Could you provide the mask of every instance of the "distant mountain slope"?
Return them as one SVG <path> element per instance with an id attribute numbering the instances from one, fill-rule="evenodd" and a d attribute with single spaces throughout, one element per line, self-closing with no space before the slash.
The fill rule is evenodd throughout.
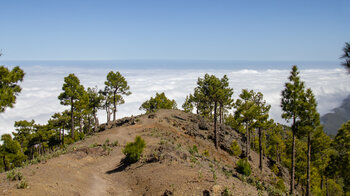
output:
<path id="1" fill-rule="evenodd" d="M 329 135 L 336 135 L 338 130 L 341 126 L 344 123 L 350 120 L 350 96 L 349 96 L 343 101 L 342 105 L 337 108 L 334 109 L 332 113 L 328 113 L 322 116 L 321 118 L 321 122 L 324 126 L 324 131 Z"/>

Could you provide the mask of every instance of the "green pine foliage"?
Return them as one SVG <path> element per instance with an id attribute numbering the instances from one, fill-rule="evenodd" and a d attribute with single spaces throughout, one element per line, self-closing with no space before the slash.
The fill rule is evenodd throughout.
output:
<path id="1" fill-rule="evenodd" d="M 87 90 L 88 98 L 89 96 L 88 106 L 88 110 L 89 110 L 91 115 L 93 116 L 95 124 L 94 127 L 94 132 L 96 132 L 98 131 L 99 121 L 97 117 L 97 113 L 99 109 L 102 109 L 103 104 L 103 100 L 104 98 L 102 94 L 98 93 L 98 91 L 97 87 L 93 88 L 90 88 L 90 86 Z"/>
<path id="2" fill-rule="evenodd" d="M 147 114 L 148 113 L 151 113 L 156 111 L 160 109 L 176 109 L 177 107 L 175 100 L 171 100 L 166 97 L 164 92 L 162 93 L 156 93 L 156 95 L 154 98 L 152 97 L 141 105 L 139 109 L 141 110 L 145 110 Z"/>
<path id="3" fill-rule="evenodd" d="M 16 96 L 20 93 L 22 89 L 19 85 L 18 83 L 23 81 L 24 76 L 25 74 L 22 69 L 21 69 L 17 66 L 10 70 L 4 66 L 0 66 L 0 113 L 4 112 L 7 107 L 13 108 L 14 105 L 16 101 Z"/>
<path id="4" fill-rule="evenodd" d="M 191 113 L 193 111 L 194 107 L 193 103 L 191 99 L 191 97 L 193 97 L 191 94 L 187 96 L 186 97 L 185 101 L 182 106 L 182 107 L 184 111 L 184 112 Z"/>
<path id="5" fill-rule="evenodd" d="M 346 42 L 344 47 L 343 48 L 343 53 L 341 57 L 340 58 L 345 60 L 342 63 L 342 64 L 350 73 L 350 43 L 348 42 Z"/>
<path id="6" fill-rule="evenodd" d="M 21 151 L 21 147 L 19 142 L 13 139 L 10 134 L 4 134 L 1 136 L 1 140 L 3 144 L 0 147 L 0 156 L 2 164 L 3 169 L 6 171 L 13 169 L 13 168 L 21 166 L 26 157 Z"/>
<path id="7" fill-rule="evenodd" d="M 136 136 L 134 142 L 130 142 L 126 144 L 125 149 L 124 147 L 123 152 L 125 156 L 125 157 L 124 161 L 127 163 L 134 163 L 138 161 L 139 160 L 142 153 L 146 145 L 145 141 L 139 136 Z"/>
<path id="8" fill-rule="evenodd" d="M 242 152 L 240 147 L 237 141 L 235 140 L 233 140 L 231 144 L 229 153 L 234 156 L 239 156 Z"/>
<path id="9" fill-rule="evenodd" d="M 350 121 L 347 121 L 349 122 L 343 124 L 341 128 L 338 131 L 338 133 L 335 138 L 333 144 L 334 148 L 337 152 L 335 156 L 331 157 L 333 158 L 333 163 L 336 165 L 337 169 L 334 173 L 336 173 L 332 176 L 338 176 L 342 178 L 344 182 L 344 186 L 343 187 L 344 193 L 350 194 L 350 141 Z"/>
<path id="10" fill-rule="evenodd" d="M 131 91 L 129 91 L 130 87 L 127 82 L 125 78 L 117 71 L 117 72 L 110 71 L 107 75 L 107 79 L 105 82 L 106 87 L 105 88 L 106 99 L 110 98 L 112 99 L 110 103 L 114 105 L 112 107 L 113 117 L 113 121 L 117 120 L 116 119 L 117 105 L 125 103 L 124 102 L 124 100 L 122 96 L 125 95 L 127 96 L 131 94 Z"/>
<path id="11" fill-rule="evenodd" d="M 295 137 L 300 136 L 303 129 L 300 129 L 301 117 L 301 113 L 303 110 L 303 105 L 305 90 L 304 83 L 300 80 L 298 68 L 295 64 L 292 68 L 291 74 L 289 78 L 289 82 L 285 83 L 285 88 L 282 92 L 282 96 L 281 105 L 283 111 L 282 116 L 287 122 L 292 121 L 292 127 L 291 125 L 292 133 L 292 144 L 291 163 L 291 167 L 290 194 L 294 194 L 295 184 L 295 157 L 296 153 L 295 146 Z"/>
<path id="12" fill-rule="evenodd" d="M 61 104 L 64 105 L 68 105 L 72 108 L 70 109 L 71 121 L 71 136 L 73 140 L 75 138 L 74 133 L 75 126 L 74 125 L 75 121 L 74 117 L 74 113 L 81 102 L 79 103 L 85 93 L 84 87 L 80 84 L 80 80 L 73 74 L 69 74 L 68 76 L 64 78 L 64 83 L 62 87 L 63 92 L 58 96 L 58 100 L 59 99 Z"/>
<path id="13" fill-rule="evenodd" d="M 239 173 L 244 175 L 245 176 L 250 176 L 251 174 L 251 167 L 249 163 L 246 159 L 240 159 L 236 164 L 236 171 Z"/>

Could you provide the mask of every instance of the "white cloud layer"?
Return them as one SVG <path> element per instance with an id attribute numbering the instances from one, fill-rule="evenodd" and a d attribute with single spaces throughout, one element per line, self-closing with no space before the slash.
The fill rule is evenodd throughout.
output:
<path id="1" fill-rule="evenodd" d="M 290 70 L 163 70 L 139 70 L 133 69 L 127 70 L 119 70 L 129 83 L 132 94 L 124 99 L 126 103 L 120 106 L 117 113 L 117 118 L 140 114 L 139 106 L 146 100 L 157 92 L 165 92 L 167 97 L 176 100 L 180 108 L 186 96 L 193 91 L 198 77 L 203 77 L 205 73 L 214 74 L 221 78 L 225 73 L 229 78 L 231 87 L 234 88 L 234 98 L 236 99 L 243 88 L 259 91 L 263 93 L 264 97 L 271 106 L 270 116 L 278 122 L 286 123 L 281 117 L 280 100 L 280 94 L 289 75 Z M 8 109 L 3 113 L 0 114 L 0 134 L 12 132 L 14 122 L 20 120 L 29 120 L 33 119 L 38 123 L 45 124 L 53 113 L 62 111 L 68 107 L 62 106 L 57 98 L 61 91 L 64 77 L 71 73 L 75 73 L 79 78 L 85 87 L 92 87 L 97 86 L 103 89 L 106 76 L 110 69 L 104 68 L 78 68 L 56 67 L 47 67 L 35 66 L 24 68 L 26 75 L 24 80 L 21 85 L 23 89 L 21 93 L 18 97 L 14 108 Z M 334 108 L 340 105 L 343 99 L 349 95 L 350 89 L 350 76 L 342 69 L 310 69 L 306 70 L 301 70 L 301 79 L 306 82 L 306 87 L 311 88 L 315 94 L 318 102 L 318 109 L 321 115 L 331 111 Z M 101 123 L 106 121 L 106 116 L 104 111 L 99 111 L 98 115 Z"/>

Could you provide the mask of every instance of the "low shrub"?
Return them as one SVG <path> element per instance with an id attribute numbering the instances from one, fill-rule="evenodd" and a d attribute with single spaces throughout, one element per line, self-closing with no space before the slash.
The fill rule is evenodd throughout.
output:
<path id="1" fill-rule="evenodd" d="M 203 156 L 208 157 L 209 157 L 209 151 L 208 150 L 204 150 L 202 153 Z"/>
<path id="2" fill-rule="evenodd" d="M 192 148 L 189 148 L 189 153 L 192 155 L 196 155 L 194 154 L 198 153 L 198 147 L 195 145 L 194 144 Z"/>
<path id="3" fill-rule="evenodd" d="M 23 177 L 22 173 L 16 171 L 16 170 L 12 170 L 8 172 L 7 173 L 7 179 L 11 181 L 15 181 L 17 180 L 19 181 L 23 179 Z"/>
<path id="4" fill-rule="evenodd" d="M 225 187 L 224 191 L 221 193 L 221 196 L 232 196 L 233 195 L 230 190 L 229 188 Z"/>
<path id="5" fill-rule="evenodd" d="M 284 183 L 284 180 L 281 178 L 277 178 L 276 187 L 278 189 L 284 192 L 285 190 L 286 192 L 286 187 Z"/>
<path id="6" fill-rule="evenodd" d="M 237 156 L 241 154 L 242 152 L 240 147 L 237 141 L 235 140 L 233 140 L 231 144 L 229 153 L 234 156 Z"/>
<path id="7" fill-rule="evenodd" d="M 139 160 L 142 153 L 146 145 L 144 140 L 139 136 L 136 136 L 134 142 L 130 142 L 126 144 L 125 149 L 124 147 L 123 152 L 125 155 L 126 156 L 124 160 L 127 163 L 134 163 L 138 161 Z"/>
<path id="8" fill-rule="evenodd" d="M 240 159 L 236 164 L 236 170 L 237 172 L 242 174 L 246 176 L 250 176 L 251 172 L 251 167 L 249 163 L 246 159 Z"/>
<path id="9" fill-rule="evenodd" d="M 107 146 L 111 145 L 110 144 L 110 143 L 109 139 L 106 139 L 104 144 Z"/>
<path id="10" fill-rule="evenodd" d="M 24 180 L 21 180 L 17 185 L 17 189 L 24 189 L 28 187 L 28 183 Z"/>
<path id="11" fill-rule="evenodd" d="M 114 147 L 118 146 L 119 143 L 118 140 L 116 140 L 112 143 L 112 147 Z"/>
<path id="12" fill-rule="evenodd" d="M 274 164 L 271 169 L 272 172 L 277 176 L 279 173 L 279 169 L 277 165 L 278 164 Z"/>
<path id="13" fill-rule="evenodd" d="M 274 188 L 276 187 L 268 186 L 266 190 L 268 194 L 268 196 L 280 196 L 287 195 L 282 191 L 281 190 Z"/>
<path id="14" fill-rule="evenodd" d="M 95 141 L 95 143 L 89 145 L 90 148 L 94 148 L 98 146 L 98 145 Z"/>

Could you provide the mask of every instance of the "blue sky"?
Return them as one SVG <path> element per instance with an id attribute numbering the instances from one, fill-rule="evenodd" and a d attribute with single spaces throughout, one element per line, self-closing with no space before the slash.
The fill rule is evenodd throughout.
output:
<path id="1" fill-rule="evenodd" d="M 71 1 L 17 0 L 17 1 L 0 1 L 0 48 L 4 54 L 0 60 L 100 60 L 123 59 L 180 59 L 187 60 L 191 59 L 206 60 L 250 60 L 255 61 L 274 60 L 279 61 L 302 60 L 338 61 L 344 42 L 350 41 L 350 30 L 348 12 L 350 1 L 341 0 L 337 1 L 280 1 L 186 0 L 164 0 L 92 1 Z"/>

